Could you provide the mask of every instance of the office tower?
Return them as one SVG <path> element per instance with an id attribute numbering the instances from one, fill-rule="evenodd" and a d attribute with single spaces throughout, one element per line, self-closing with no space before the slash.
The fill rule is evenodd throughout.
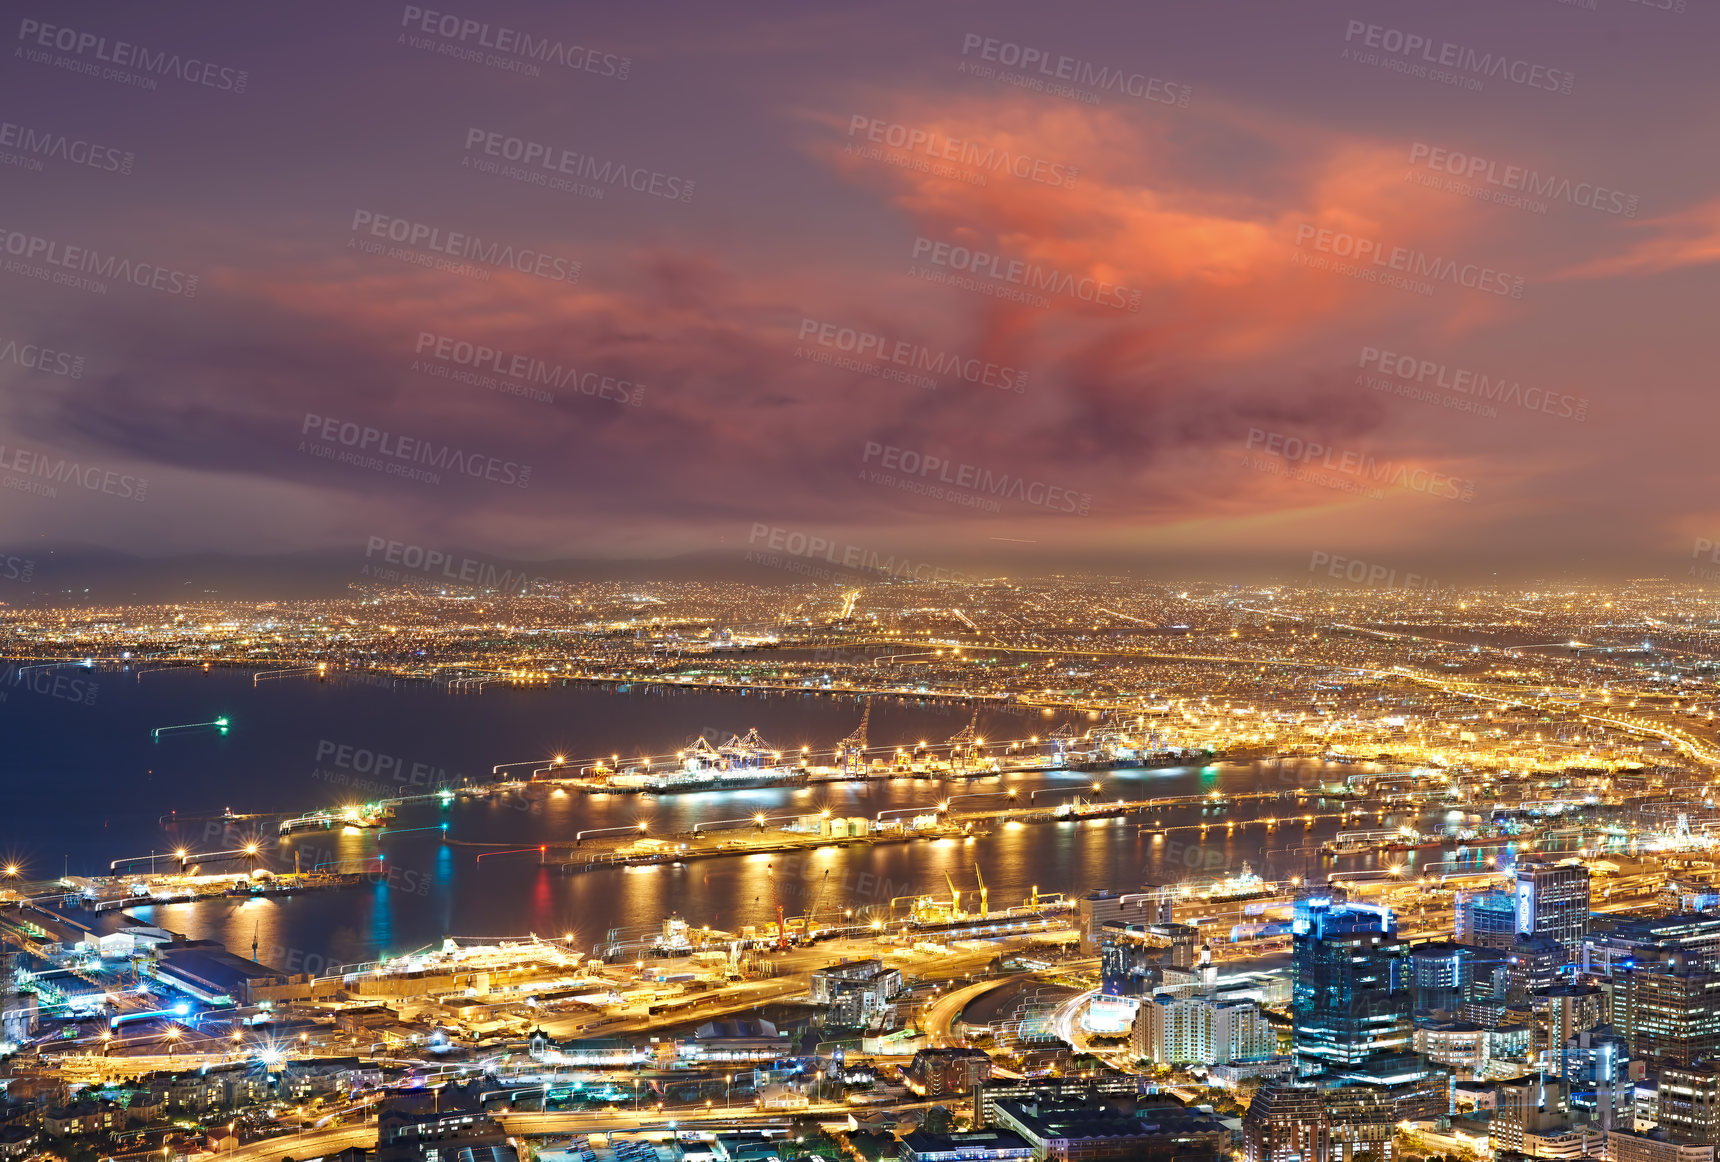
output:
<path id="1" fill-rule="evenodd" d="M 1630 1055 L 1627 1041 L 1608 1025 L 1599 1025 L 1579 1032 L 1565 1040 L 1557 1056 L 1558 1073 L 1566 1085 L 1571 1113 L 1608 1131 L 1633 1128 L 1635 1087 L 1630 1077 Z"/>
<path id="2" fill-rule="evenodd" d="M 1390 910 L 1374 905 L 1336 903 L 1325 897 L 1298 900 L 1293 924 L 1295 981 L 1292 1005 L 1296 1077 L 1328 1084 L 1357 1083 L 1384 1087 L 1418 1081 L 1426 1075 L 1426 1067 L 1413 1051 L 1411 967 L 1407 947 L 1398 939 Z"/>
<path id="3" fill-rule="evenodd" d="M 1574 1036 L 1603 1024 L 1606 1016 L 1604 995 L 1598 986 L 1584 984 L 1559 984 L 1530 993 L 1528 999 L 1531 1007 L 1545 1024 L 1549 1049 L 1562 1046 Z"/>
<path id="4" fill-rule="evenodd" d="M 1410 951 L 1414 1011 L 1418 1014 L 1424 1013 L 1442 1015 L 1455 1013 L 1464 998 L 1464 991 L 1470 975 L 1468 961 L 1471 950 L 1466 946 L 1450 942 L 1429 942 L 1413 947 Z"/>
<path id="5" fill-rule="evenodd" d="M 1576 957 L 1588 930 L 1589 910 L 1589 871 L 1579 863 L 1550 863 L 1525 859 L 1517 864 L 1515 884 L 1516 926 L 1519 934 L 1527 936 L 1548 936 L 1565 948 L 1567 961 Z"/>
<path id="6" fill-rule="evenodd" d="M 1512 893 L 1500 890 L 1458 893 L 1454 909 L 1456 942 L 1474 946 L 1509 950 L 1517 934 L 1516 902 Z"/>
<path id="7" fill-rule="evenodd" d="M 1496 993 L 1503 995 L 1495 979 L 1495 970 L 1504 967 L 1505 955 L 1496 949 L 1445 941 L 1430 941 L 1410 948 L 1410 954 L 1415 1013 L 1434 1019 L 1450 1019 L 1458 1014 L 1464 1002 L 1479 999 L 1493 999 Z"/>
<path id="8" fill-rule="evenodd" d="M 1524 1151 L 1526 1136 L 1546 1136 L 1566 1127 L 1566 1100 L 1561 1081 L 1550 1082 L 1542 1075 L 1513 1080 L 1495 1085 L 1496 1108 L 1490 1124 L 1490 1145 L 1495 1154 L 1501 1150 Z"/>
<path id="9" fill-rule="evenodd" d="M 1660 1070 L 1657 1121 L 1659 1128 L 1677 1141 L 1699 1143 L 1720 1143 L 1720 1071 L 1711 1066 L 1686 1067 L 1668 1066 Z"/>
<path id="10" fill-rule="evenodd" d="M 1611 1024 L 1629 1043 L 1633 1058 L 1644 1061 L 1651 1076 L 1667 1066 L 1693 1067 L 1704 1058 L 1720 1053 L 1720 974 L 1704 963 L 1665 964 L 1648 969 L 1615 966 L 1611 976 L 1603 980 L 1603 988 L 1611 992 Z"/>
<path id="11" fill-rule="evenodd" d="M 1324 1091 L 1313 1087 L 1281 1084 L 1264 1085 L 1254 1097 L 1243 1120 L 1243 1162 L 1325 1162 L 1329 1154 L 1329 1140 Z"/>
<path id="12" fill-rule="evenodd" d="M 1563 944 L 1547 934 L 1518 934 L 1505 953 L 1506 1000 L 1511 1004 L 1524 1004 L 1532 994 L 1549 990 L 1561 981 L 1569 960 L 1569 952 Z"/>

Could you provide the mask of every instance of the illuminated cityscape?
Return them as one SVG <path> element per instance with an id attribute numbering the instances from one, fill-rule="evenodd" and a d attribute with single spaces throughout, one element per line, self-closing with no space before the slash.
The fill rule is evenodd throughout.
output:
<path id="1" fill-rule="evenodd" d="M 1720 513 L 1712 464 L 1720 167 L 1712 143 L 1716 0 L 1212 0 L 1208 3 L 470 0 L 442 3 L 18 0 L 0 104 L 0 1162 L 1720 1162 Z"/>
<path id="2" fill-rule="evenodd" d="M 1704 593 L 1658 582 L 1604 589 L 1375 592 L 1310 586 L 1167 586 L 1102 575 L 944 582 L 535 584 L 507 594 L 467 587 L 371 587 L 337 600 L 21 607 L 3 616 L 9 700 L 78 705 L 172 686 L 222 714 L 137 731 L 153 755 L 227 745 L 257 727 L 222 696 L 267 706 L 294 691 L 339 697 L 638 701 L 716 718 L 710 698 L 818 706 L 844 730 L 775 737 L 755 724 L 641 736 L 617 725 L 611 753 L 508 754 L 470 771 L 419 762 L 358 742 L 317 739 L 309 806 L 265 794 L 162 816 L 149 854 L 113 849 L 106 867 L 46 868 L 39 851 L 12 863 L 0 888 L 10 976 L 5 1029 L 14 1060 L 66 1087 L 29 1132 L 186 1143 L 200 1124 L 231 1152 L 390 1150 L 399 1134 L 447 1136 L 467 1149 L 517 1138 L 706 1126 L 710 1143 L 793 1130 L 853 1151 L 906 1120 L 998 1157 L 1070 1136 L 1273 1160 L 1311 1148 L 1380 1157 L 1426 1151 L 1558 1158 L 1683 1150 L 1707 1131 L 1708 1055 L 1720 1050 L 1720 877 L 1713 680 L 1720 626 Z M 306 902 L 370 906 L 377 891 L 439 898 L 450 889 L 437 861 L 493 892 L 738 874 L 749 882 L 725 914 L 650 888 L 645 923 L 574 912 L 574 930 L 486 931 L 466 912 L 420 947 L 382 946 L 354 959 L 246 933 Z M 1018 865 L 1034 837 L 1119 849 L 1138 874 L 1117 881 Z M 175 930 L 168 917 L 222 914 L 226 940 Z M 866 871 L 872 853 L 930 853 L 898 874 Z M 410 1103 L 425 1086 L 450 1102 L 427 1114 Z"/>

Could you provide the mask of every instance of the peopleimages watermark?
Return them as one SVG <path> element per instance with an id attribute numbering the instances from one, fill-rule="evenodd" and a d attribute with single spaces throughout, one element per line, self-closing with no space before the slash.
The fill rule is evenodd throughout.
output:
<path id="1" fill-rule="evenodd" d="M 108 284 L 99 279 L 115 280 L 162 293 L 189 298 L 195 297 L 200 276 L 83 246 L 73 245 L 22 231 L 0 228 L 0 252 L 8 256 L 0 270 L 100 294 L 108 294 Z M 78 275 L 95 275 L 89 279 Z"/>
<path id="2" fill-rule="evenodd" d="M 1691 557 L 1694 561 L 1706 554 L 1710 564 L 1705 565 L 1691 565 L 1688 572 L 1689 576 L 1712 580 L 1720 575 L 1720 549 L 1720 544 L 1709 538 L 1699 537 L 1694 540 Z"/>
<path id="3" fill-rule="evenodd" d="M 1142 293 L 1090 276 L 1080 276 L 1020 259 L 1012 259 L 1000 254 L 918 236 L 912 245 L 911 258 L 917 262 L 929 262 L 941 271 L 921 273 L 912 265 L 909 270 L 910 276 L 923 277 L 946 270 L 970 274 L 976 279 L 1013 288 L 1020 287 L 1024 294 L 1035 292 L 1070 297 L 1096 305 L 1134 312 L 1140 310 Z M 953 281 L 946 275 L 933 281 Z"/>
<path id="4" fill-rule="evenodd" d="M 413 370 L 441 369 L 441 365 L 462 370 L 458 373 L 443 372 L 452 378 L 464 373 L 469 381 L 490 389 L 553 403 L 555 398 L 535 385 L 541 384 L 631 406 L 642 406 L 645 387 L 628 380 L 588 370 L 582 373 L 576 367 L 422 331 L 416 340 L 415 353 L 423 358 L 413 363 Z M 420 362 L 440 361 L 422 368 Z M 506 378 L 492 379 L 483 372 Z"/>
<path id="5" fill-rule="evenodd" d="M 1005 174 L 1024 180 L 1061 188 L 1074 188 L 1080 170 L 1064 163 L 1037 158 L 970 138 L 954 138 L 937 131 L 869 117 L 863 114 L 853 114 L 850 119 L 846 152 L 890 160 L 880 151 L 867 151 L 854 140 L 857 134 L 871 145 L 903 150 L 911 160 L 909 167 L 929 171 L 935 162 L 949 162 L 974 168 L 989 176 Z M 927 160 L 922 161 L 915 155 L 924 153 Z"/>
<path id="6" fill-rule="evenodd" d="M 334 770 L 353 775 L 374 777 L 379 780 L 407 786 L 440 787 L 452 785 L 459 781 L 459 776 L 450 777 L 445 769 L 416 761 L 409 763 L 403 757 L 327 739 L 319 739 L 314 759 L 320 764 L 327 762 Z"/>
<path id="7" fill-rule="evenodd" d="M 1295 242 L 1299 252 L 1292 257 L 1298 263 L 1324 269 L 1326 260 L 1307 260 L 1299 250 L 1311 245 L 1313 250 L 1339 258 L 1353 258 L 1358 265 L 1346 270 L 1341 264 L 1333 268 L 1368 281 L 1384 281 L 1391 275 L 1426 279 L 1515 299 L 1523 298 L 1525 279 L 1489 267 L 1455 260 L 1400 246 L 1387 247 L 1378 240 L 1303 223 L 1297 226 Z M 1385 268 L 1376 272 L 1373 267 Z"/>
<path id="8" fill-rule="evenodd" d="M 117 472 L 32 450 L 0 444 L 0 474 L 0 488 L 53 498 L 58 496 L 57 484 L 79 487 L 89 491 L 142 502 L 147 496 L 148 481 L 125 473 Z"/>
<path id="9" fill-rule="evenodd" d="M 876 333 L 803 317 L 798 336 L 800 343 L 812 342 L 826 351 L 796 347 L 796 357 L 870 375 L 935 388 L 938 383 L 928 375 L 913 375 L 921 371 L 970 383 L 1024 394 L 1029 377 L 1026 371 L 998 363 L 931 348 L 906 340 L 894 340 Z"/>
<path id="10" fill-rule="evenodd" d="M 1250 427 L 1245 448 L 1260 449 L 1287 464 L 1304 467 L 1314 465 L 1352 479 L 1362 486 L 1388 484 L 1437 497 L 1472 501 L 1475 489 L 1474 482 L 1391 460 L 1379 461 L 1373 455 L 1353 450 L 1341 450 L 1296 436 Z M 1256 467 L 1245 454 L 1245 466 Z"/>
<path id="11" fill-rule="evenodd" d="M 479 128 L 467 129 L 462 166 L 557 190 L 601 198 L 606 187 L 626 189 L 638 193 L 684 203 L 692 200 L 695 182 L 644 167 L 598 158 L 577 151 Z M 510 163 L 504 166 L 491 158 Z"/>
<path id="12" fill-rule="evenodd" d="M 1410 148 L 1406 179 L 1421 185 L 1493 203 L 1545 214 L 1548 201 L 1558 201 L 1597 212 L 1635 219 L 1640 197 L 1590 182 L 1577 181 L 1554 174 L 1542 174 L 1538 170 L 1415 141 Z M 1417 175 L 1414 170 L 1416 166 L 1429 172 Z"/>
<path id="13" fill-rule="evenodd" d="M 1438 581 L 1407 571 L 1400 587 L 1397 568 L 1316 550 L 1311 555 L 1308 571 L 1312 573 L 1324 568 L 1327 576 L 1372 588 L 1398 588 L 1435 591 L 1445 588 Z"/>
<path id="14" fill-rule="evenodd" d="M 1095 105 L 1101 92 L 1109 92 L 1151 103 L 1188 107 L 1193 87 L 1125 69 L 1098 65 L 1093 62 L 971 32 L 963 35 L 961 71 L 976 76 L 996 79 L 1033 91 L 1041 91 Z M 1001 72 L 996 66 L 1022 70 L 1018 73 Z"/>
<path id="15" fill-rule="evenodd" d="M 33 559 L 23 558 L 15 555 L 0 553 L 0 580 L 18 581 L 25 584 L 32 580 L 36 563 Z"/>
<path id="16" fill-rule="evenodd" d="M 1452 368 L 1441 362 L 1363 345 L 1357 366 L 1379 370 L 1383 377 L 1358 375 L 1357 382 L 1378 390 L 1421 400 L 1428 397 L 1444 406 L 1454 406 L 1465 401 L 1492 401 L 1578 422 L 1585 422 L 1590 400 L 1533 386 L 1525 390 L 1520 383 L 1461 368 Z M 1440 395 L 1422 389 L 1431 381 L 1432 385 L 1459 396 Z M 1473 406 L 1456 410 L 1475 410 Z M 1497 410 L 1486 409 L 1494 416 Z"/>
<path id="17" fill-rule="evenodd" d="M 987 498 L 1009 499 L 1056 512 L 1090 515 L 1090 494 L 950 460 L 930 453 L 867 441 L 864 446 L 862 465 L 875 463 L 888 472 L 862 469 L 862 479 L 942 499 L 960 498 L 955 503 L 972 503 L 964 498 L 982 499 L 962 490 L 976 490 Z M 989 511 L 1001 511 L 995 500 L 989 500 Z"/>
<path id="18" fill-rule="evenodd" d="M 628 79 L 632 58 L 568 43 L 503 26 L 407 4 L 403 10 L 400 26 L 408 31 L 399 34 L 396 42 L 441 55 L 534 76 L 541 75 L 543 65 L 618 80 Z"/>
<path id="19" fill-rule="evenodd" d="M 12 689 L 21 689 L 33 693 L 90 706 L 94 706 L 100 686 L 93 678 L 74 677 L 65 673 L 67 669 L 88 669 L 77 663 L 50 664 L 8 662 L 0 666 L 0 690 L 0 703 L 7 700 Z"/>
<path id="20" fill-rule="evenodd" d="M 531 466 L 368 426 L 307 412 L 301 426 L 301 435 L 313 434 L 322 442 L 300 441 L 299 452 L 425 483 L 440 483 L 440 476 L 418 465 L 523 488 L 530 484 Z"/>
<path id="21" fill-rule="evenodd" d="M 27 45 L 16 53 L 31 61 L 148 90 L 159 88 L 157 78 L 168 77 L 190 84 L 243 94 L 248 83 L 249 71 L 218 65 L 194 56 L 161 50 L 63 26 L 47 24 L 32 18 L 21 18 L 17 40 Z M 68 55 L 54 57 L 48 50 Z"/>
<path id="22" fill-rule="evenodd" d="M 1357 19 L 1349 19 L 1346 27 L 1341 58 L 1480 92 L 1491 78 L 1536 89 L 1567 95 L 1571 93 L 1575 73 L 1500 53 L 1478 51 L 1471 47 Z"/>
<path id="23" fill-rule="evenodd" d="M 582 262 L 530 248 L 484 239 L 475 235 L 362 209 L 354 211 L 350 230 L 360 237 L 348 241 L 349 247 L 421 264 L 489 278 L 489 272 L 462 268 L 462 263 L 515 271 L 556 282 L 577 283 L 582 271 Z M 371 239 L 384 239 L 402 246 L 391 249 Z"/>
<path id="24" fill-rule="evenodd" d="M 82 378 L 85 362 L 84 356 L 8 337 L 0 337 L 0 363 L 10 363 L 28 369 L 66 378 L 77 379 Z"/>
<path id="25" fill-rule="evenodd" d="M 368 538 L 365 556 L 367 563 L 360 571 L 365 575 L 389 581 L 410 579 L 410 574 L 419 573 L 464 585 L 507 592 L 519 593 L 550 582 L 548 577 L 498 568 L 494 563 L 462 556 L 457 558 L 453 553 L 373 535 Z M 384 570 L 383 564 L 398 567 Z"/>
<path id="26" fill-rule="evenodd" d="M 770 551 L 766 554 L 750 547 L 743 560 L 786 569 L 820 579 L 833 579 L 839 574 L 816 564 L 821 561 L 839 570 L 869 572 L 900 580 L 931 581 L 971 581 L 975 579 L 958 571 L 892 554 L 886 557 L 876 550 L 853 544 L 842 544 L 825 537 L 756 522 L 752 526 L 747 544 Z"/>
<path id="27" fill-rule="evenodd" d="M 57 161 L 101 171 L 128 175 L 132 173 L 135 155 L 129 151 L 56 132 L 21 125 L 8 121 L 0 121 L 0 163 L 41 173 L 47 161 Z"/>

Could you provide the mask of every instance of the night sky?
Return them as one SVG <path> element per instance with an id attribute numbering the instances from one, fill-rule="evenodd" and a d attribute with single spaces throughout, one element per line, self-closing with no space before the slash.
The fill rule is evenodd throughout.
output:
<path id="1" fill-rule="evenodd" d="M 656 558 L 822 541 L 1023 570 L 1075 564 L 1226 576 L 1303 575 L 1313 553 L 1342 554 L 1453 577 L 1680 577 L 1720 534 L 1715 488 L 1714 294 L 1720 245 L 1714 126 L 1720 20 L 1708 0 L 883 4 L 277 3 L 273 4 L 26 3 L 10 5 L 0 122 L 0 550 L 255 555 L 346 549 L 379 538 L 522 558 Z"/>

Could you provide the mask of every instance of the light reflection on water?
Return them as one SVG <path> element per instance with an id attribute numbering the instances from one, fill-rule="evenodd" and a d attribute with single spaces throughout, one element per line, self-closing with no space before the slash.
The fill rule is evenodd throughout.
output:
<path id="1" fill-rule="evenodd" d="M 959 785 L 910 780 L 655 797 L 556 795 L 407 806 L 381 839 L 372 831 L 317 831 L 276 842 L 272 820 L 222 824 L 220 810 L 296 812 L 424 786 L 354 788 L 333 777 L 319 755 L 329 742 L 399 757 L 403 767 L 486 780 L 494 763 L 536 754 L 666 753 L 697 735 L 755 727 L 782 748 L 828 747 L 855 727 L 862 707 L 853 699 L 694 691 L 618 694 L 572 687 L 450 695 L 436 688 L 282 681 L 255 687 L 244 672 L 150 674 L 147 681 L 105 674 L 101 703 L 23 716 L 0 705 L 13 736 L 7 814 L 0 821 L 0 850 L 21 852 L 34 871 L 105 873 L 109 860 L 189 845 L 202 852 L 260 837 L 269 867 L 340 865 L 382 869 L 363 887 L 254 901 L 224 900 L 151 909 L 150 922 L 249 953 L 254 938 L 261 959 L 278 967 L 358 961 L 439 942 L 444 936 L 576 935 L 586 947 L 614 929 L 655 928 L 668 913 L 722 928 L 771 923 L 779 900 L 786 915 L 888 907 L 893 897 L 949 896 L 946 874 L 964 894 L 976 892 L 979 864 L 995 910 L 1019 903 L 1033 891 L 1069 893 L 1234 873 L 1246 862 L 1269 879 L 1305 870 L 1305 858 L 1287 849 L 1332 836 L 1339 824 L 1224 827 L 1225 821 L 1291 813 L 1289 801 L 1262 809 L 1246 802 L 1221 815 L 1189 808 L 1165 822 L 1212 822 L 1207 835 L 1179 830 L 1158 841 L 1138 827 L 1161 816 L 991 828 L 967 842 L 880 844 L 742 860 L 705 860 L 649 871 L 570 874 L 537 865 L 537 844 L 566 844 L 580 828 L 646 825 L 662 838 L 706 820 L 821 812 L 875 818 L 880 811 L 933 804 L 949 795 L 1017 789 L 1021 804 L 1039 787 L 1075 791 L 1099 777 L 1105 799 L 1300 788 L 1341 780 L 1358 768 L 1260 764 L 1078 774 L 1020 774 Z M 875 744 L 937 743 L 968 724 L 966 710 L 878 701 L 869 724 Z M 978 729 L 991 740 L 1045 733 L 1073 716 L 985 713 Z M 231 715 L 231 734 L 148 742 L 151 726 Z M 1414 819 L 1370 817 L 1349 826 L 1394 826 Z M 995 796 L 958 804 L 964 810 L 1002 804 Z M 479 854 L 517 847 L 531 850 L 476 861 Z M 1047 793 L 1036 807 L 1068 799 Z"/>

